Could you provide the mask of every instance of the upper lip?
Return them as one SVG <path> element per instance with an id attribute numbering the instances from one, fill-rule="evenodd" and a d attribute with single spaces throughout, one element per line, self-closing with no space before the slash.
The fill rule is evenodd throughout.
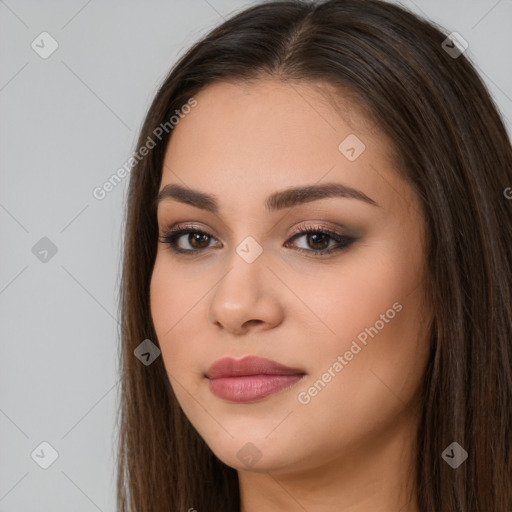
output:
<path id="1" fill-rule="evenodd" d="M 288 367 L 268 359 L 255 356 L 247 356 L 240 359 L 236 359 L 231 357 L 226 357 L 219 359 L 213 363 L 207 371 L 206 376 L 210 379 L 225 377 L 247 376 L 256 375 L 295 375 L 299 374 L 304 375 L 304 371 L 300 369 Z"/>

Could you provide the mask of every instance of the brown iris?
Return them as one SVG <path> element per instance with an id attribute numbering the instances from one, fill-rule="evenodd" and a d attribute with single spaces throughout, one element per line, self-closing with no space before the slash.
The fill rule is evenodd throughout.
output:
<path id="1" fill-rule="evenodd" d="M 190 233 L 188 238 L 189 240 L 190 245 L 196 249 L 203 249 L 208 247 L 209 243 L 209 236 L 205 234 L 199 233 Z M 205 241 L 206 245 L 202 245 Z M 197 241 L 197 246 L 196 244 Z"/>
<path id="2" fill-rule="evenodd" d="M 327 248 L 329 244 L 329 235 L 320 233 L 311 233 L 307 235 L 308 246 L 309 245 L 315 250 L 321 250 Z M 317 243 L 321 245 L 321 247 L 316 247 Z M 318 238 L 322 239 L 319 243 Z"/>

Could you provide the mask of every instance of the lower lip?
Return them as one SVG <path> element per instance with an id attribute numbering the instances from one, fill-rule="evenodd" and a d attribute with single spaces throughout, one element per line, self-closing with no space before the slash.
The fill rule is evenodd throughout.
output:
<path id="1" fill-rule="evenodd" d="M 210 390 L 217 396 L 223 399 L 234 402 L 252 402 L 266 397 L 291 386 L 301 379 L 304 375 L 295 374 L 293 375 L 258 375 L 209 379 Z"/>

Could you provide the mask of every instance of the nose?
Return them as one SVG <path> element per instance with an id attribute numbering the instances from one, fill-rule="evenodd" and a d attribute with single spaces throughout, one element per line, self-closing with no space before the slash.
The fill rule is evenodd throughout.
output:
<path id="1" fill-rule="evenodd" d="M 209 295 L 208 322 L 218 328 L 222 328 L 234 335 L 240 336 L 252 330 L 265 330 L 275 327 L 281 323 L 283 318 L 283 306 L 279 296 L 282 291 L 282 284 L 275 277 L 274 273 L 267 267 L 265 259 L 261 256 L 249 264 L 236 254 L 230 260 L 230 268 L 221 278 L 211 294 Z"/>

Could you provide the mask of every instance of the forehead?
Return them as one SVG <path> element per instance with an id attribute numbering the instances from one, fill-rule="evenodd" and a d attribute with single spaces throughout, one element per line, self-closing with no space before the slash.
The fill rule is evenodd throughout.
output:
<path id="1" fill-rule="evenodd" d="M 300 161 L 305 155 L 312 157 L 311 148 L 322 147 L 327 159 L 339 156 L 338 144 L 348 135 L 353 133 L 373 144 L 379 144 L 381 150 L 387 150 L 383 141 L 379 139 L 372 123 L 362 115 L 352 98 L 344 98 L 328 85 L 266 79 L 244 83 L 219 82 L 205 88 L 196 95 L 197 106 L 179 122 L 173 131 L 170 144 L 171 149 L 184 142 L 198 146 L 202 144 L 213 150 L 217 145 L 217 153 L 228 153 L 232 160 L 257 152 L 261 158 L 265 154 L 275 158 L 281 155 L 288 161 L 295 156 Z M 203 156 L 204 152 L 198 151 L 196 155 L 188 155 L 188 159 Z M 317 160 L 322 155 L 314 155 Z M 261 154 L 262 147 L 266 151 Z"/>
<path id="2" fill-rule="evenodd" d="M 396 180 L 390 156 L 392 147 L 349 96 L 345 98 L 328 86 L 275 80 L 260 80 L 250 83 L 233 83 L 221 82 L 208 86 L 196 95 L 197 106 L 184 116 L 174 128 L 166 152 L 162 174 L 162 186 L 168 183 L 178 183 L 208 191 L 239 190 L 252 196 L 265 197 L 276 189 L 329 181 L 337 181 L 352 187 L 362 189 L 371 197 L 383 194 L 381 179 Z M 360 154 L 354 159 L 347 158 L 345 140 Z"/>

